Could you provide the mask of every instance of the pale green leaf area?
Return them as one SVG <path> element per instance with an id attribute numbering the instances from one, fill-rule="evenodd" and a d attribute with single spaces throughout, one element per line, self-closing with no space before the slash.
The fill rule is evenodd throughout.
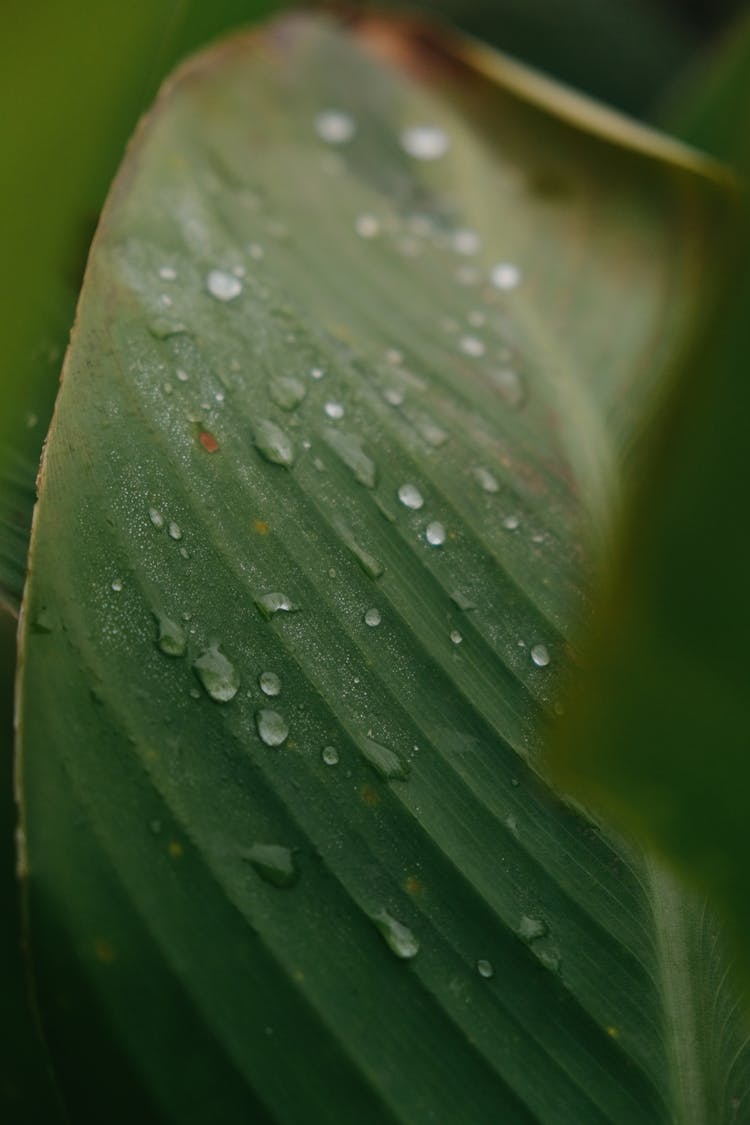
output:
<path id="1" fill-rule="evenodd" d="M 369 21 L 346 33 L 327 22 L 298 18 L 199 56 L 171 81 L 130 148 L 95 241 L 44 463 L 24 609 L 18 720 L 28 916 L 42 1017 L 72 1116 L 161 1122 L 660 1123 L 719 1125 L 747 1118 L 748 1052 L 716 923 L 657 867 L 562 803 L 541 779 L 540 747 L 576 660 L 570 641 L 586 616 L 593 563 L 624 458 L 660 388 L 664 365 L 700 317 L 728 204 L 725 186 L 696 156 L 576 100 L 494 56 Z"/>

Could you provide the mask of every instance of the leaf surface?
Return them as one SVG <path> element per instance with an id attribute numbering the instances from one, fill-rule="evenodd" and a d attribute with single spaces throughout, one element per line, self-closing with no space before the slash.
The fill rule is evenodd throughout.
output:
<path id="1" fill-rule="evenodd" d="M 19 731 L 29 914 L 41 1007 L 68 1101 L 80 1117 L 104 1105 L 112 1121 L 549 1122 L 733 1122 L 747 1087 L 742 1027 L 724 968 L 716 925 L 654 865 L 565 805 L 541 778 L 540 747 L 576 658 L 570 640 L 586 613 L 590 575 L 624 457 L 658 388 L 664 364 L 699 314 L 727 193 L 710 165 L 477 47 L 451 43 L 419 26 L 362 20 L 348 32 L 325 20 L 295 19 L 222 44 L 180 70 L 137 135 L 110 199 L 90 262 L 43 470 L 25 605 Z"/>

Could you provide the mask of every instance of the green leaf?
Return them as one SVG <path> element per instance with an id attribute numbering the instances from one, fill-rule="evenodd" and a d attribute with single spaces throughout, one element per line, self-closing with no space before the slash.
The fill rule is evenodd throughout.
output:
<path id="1" fill-rule="evenodd" d="M 700 315 L 728 202 L 721 174 L 694 156 L 475 46 L 366 19 L 347 33 L 326 21 L 299 18 L 217 46 L 173 78 L 131 147 L 94 246 L 43 470 L 25 605 L 19 728 L 29 919 L 45 1026 L 74 1118 L 116 1121 L 515 1122 L 733 1122 L 748 1090 L 744 1030 L 715 922 L 651 862 L 565 805 L 540 777 L 540 745 L 572 669 L 571 635 L 585 613 L 590 570 L 622 459 L 660 383 L 663 366 Z M 162 619 L 186 632 L 185 657 L 160 649 Z M 280 377 L 306 388 L 296 405 L 277 391 Z"/>

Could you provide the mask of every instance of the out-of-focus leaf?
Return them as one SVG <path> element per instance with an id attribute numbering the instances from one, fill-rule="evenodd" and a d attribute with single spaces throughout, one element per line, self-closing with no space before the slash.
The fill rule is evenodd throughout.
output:
<path id="1" fill-rule="evenodd" d="M 659 115 L 664 126 L 699 148 L 733 164 L 746 174 L 750 173 L 750 62 L 750 13 L 746 13 L 725 35 L 707 55 L 700 58 L 670 92 Z"/>
<path id="2" fill-rule="evenodd" d="M 638 485 L 630 499 L 617 565 L 602 598 L 598 632 L 570 730 L 559 749 L 561 770 L 576 790 L 617 813 L 621 824 L 637 829 L 710 894 L 732 924 L 747 985 L 750 981 L 747 935 L 750 930 L 750 879 L 746 857 L 750 780 L 750 662 L 747 639 L 750 634 L 750 525 L 747 519 L 746 419 L 750 410 L 750 269 L 750 216 L 745 202 L 736 205 L 735 255 L 728 267 L 722 299 L 712 308 L 704 332 L 687 355 L 640 461 Z M 725 61 L 716 58 L 703 91 L 696 85 L 673 115 L 691 139 L 713 148 L 744 171 L 750 170 L 746 111 L 750 104 L 750 24 L 728 43 Z"/>
<path id="3" fill-rule="evenodd" d="M 292 20 L 198 57 L 172 81 L 129 152 L 94 247 L 44 466 L 24 612 L 19 738 L 31 931 L 44 1022 L 75 1120 L 104 1112 L 108 1121 L 385 1123 L 732 1123 L 748 1088 L 744 1030 L 714 924 L 665 874 L 561 803 L 539 776 L 540 742 L 574 658 L 568 640 L 585 611 L 592 555 L 624 454 L 659 385 L 665 360 L 689 334 L 709 291 L 728 195 L 712 166 L 474 45 L 448 42 L 421 27 L 364 20 L 349 34 L 324 21 Z"/>

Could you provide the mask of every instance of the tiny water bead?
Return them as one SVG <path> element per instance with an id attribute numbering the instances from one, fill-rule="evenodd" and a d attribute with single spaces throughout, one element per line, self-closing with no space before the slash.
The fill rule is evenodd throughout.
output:
<path id="1" fill-rule="evenodd" d="M 497 289 L 501 291 L 510 291 L 518 287 L 522 278 L 521 272 L 518 266 L 510 262 L 500 262 L 493 266 L 490 272 L 490 280 L 492 285 Z"/>
<path id="2" fill-rule="evenodd" d="M 325 373 L 323 369 L 319 367 L 312 367 L 309 372 L 309 376 L 315 380 L 319 380 L 323 378 Z"/>
<path id="3" fill-rule="evenodd" d="M 326 109 L 317 114 L 314 120 L 314 128 L 321 140 L 329 144 L 340 145 L 349 142 L 354 136 L 356 132 L 356 124 L 353 118 L 346 112 L 335 109 Z"/>
<path id="4" fill-rule="evenodd" d="M 485 959 L 479 959 L 476 964 L 477 971 L 480 976 L 485 979 L 489 979 L 493 977 L 494 973 L 494 969 L 491 962 Z"/>
<path id="5" fill-rule="evenodd" d="M 400 138 L 401 147 L 410 156 L 421 161 L 429 161 L 438 159 L 446 153 L 450 146 L 450 140 L 446 133 L 439 126 L 423 124 L 407 127 L 402 132 Z"/>
<path id="6" fill-rule="evenodd" d="M 168 281 L 174 281 L 177 277 L 177 272 L 172 266 L 163 266 L 158 269 L 158 274 L 161 280 Z"/>
<path id="7" fill-rule="evenodd" d="M 380 611 L 374 607 L 367 610 L 364 615 L 364 621 L 368 626 L 373 627 L 380 625 L 382 618 Z"/>
<path id="8" fill-rule="evenodd" d="M 479 358 L 485 355 L 486 349 L 484 342 L 476 336 L 466 335 L 459 340 L 459 348 L 462 353 L 473 358 Z"/>
<path id="9" fill-rule="evenodd" d="M 334 401 L 329 401 L 324 404 L 324 412 L 331 420 L 340 420 L 345 415 L 344 407 L 341 403 Z"/>
<path id="10" fill-rule="evenodd" d="M 167 655 L 177 657 L 183 656 L 186 650 L 187 640 L 185 632 L 179 625 L 169 618 L 163 615 L 157 615 L 158 635 L 156 643 L 161 652 Z"/>
<path id="11" fill-rule="evenodd" d="M 380 231 L 380 224 L 376 217 L 370 214 L 362 214 L 355 219 L 355 231 L 361 238 L 368 239 L 376 238 Z"/>
<path id="12" fill-rule="evenodd" d="M 362 437 L 356 434 L 347 433 L 334 427 L 326 427 L 323 433 L 324 441 L 340 460 L 352 473 L 357 481 L 368 488 L 374 488 L 377 481 L 377 467 L 372 459 L 364 450 Z"/>
<path id="13" fill-rule="evenodd" d="M 330 745 L 323 748 L 321 755 L 322 761 L 328 766 L 336 766 L 339 762 L 340 758 L 338 750 L 333 746 Z"/>
<path id="14" fill-rule="evenodd" d="M 484 467 L 478 466 L 473 469 L 473 474 L 477 483 L 483 491 L 493 494 L 499 491 L 499 483 L 492 473 Z"/>
<path id="15" fill-rule="evenodd" d="M 518 931 L 519 937 L 528 944 L 530 944 L 546 936 L 548 932 L 548 928 L 544 920 L 539 918 L 523 915 L 520 920 Z"/>
<path id="16" fill-rule="evenodd" d="M 469 229 L 459 229 L 454 232 L 452 242 L 454 250 L 458 253 L 465 255 L 474 255 L 479 251 L 481 243 L 478 233 Z"/>
<path id="17" fill-rule="evenodd" d="M 168 534 L 173 540 L 178 541 L 182 539 L 182 531 L 179 525 L 175 522 L 171 521 L 168 526 Z"/>
<path id="18" fill-rule="evenodd" d="M 294 464 L 295 456 L 294 446 L 290 437 L 275 423 L 268 419 L 262 418 L 255 421 L 254 432 L 254 444 L 264 459 L 270 463 L 289 468 Z"/>
<path id="19" fill-rule="evenodd" d="M 424 499 L 418 488 L 414 484 L 406 483 L 399 487 L 398 492 L 398 497 L 402 505 L 412 510 L 418 510 L 422 508 L 424 504 Z"/>
<path id="20" fill-rule="evenodd" d="M 176 374 L 177 380 L 183 383 L 189 381 L 189 374 L 182 369 L 177 369 Z"/>
<path id="21" fill-rule="evenodd" d="M 452 630 L 450 634 L 450 639 L 453 645 L 460 645 L 463 641 L 463 637 L 459 630 Z"/>
<path id="22" fill-rule="evenodd" d="M 278 696 L 281 692 L 282 688 L 282 682 L 279 676 L 275 673 L 271 671 L 265 671 L 260 674 L 259 679 L 259 685 L 262 692 L 266 695 L 270 697 Z"/>
<path id="23" fill-rule="evenodd" d="M 518 516 L 514 514 L 511 514 L 503 518 L 502 523 L 503 528 L 509 531 L 514 531 L 518 529 L 520 525 L 520 520 Z"/>
<path id="24" fill-rule="evenodd" d="M 123 582 L 121 578 L 117 578 L 112 581 L 111 585 L 111 589 L 115 592 L 121 592 L 123 588 Z"/>
<path id="25" fill-rule="evenodd" d="M 278 591 L 273 591 L 261 595 L 255 600 L 255 604 L 263 616 L 269 619 L 277 613 L 282 612 L 295 612 L 298 608 L 285 593 Z"/>
<path id="26" fill-rule="evenodd" d="M 404 781 L 408 779 L 409 773 L 409 768 L 394 750 L 367 736 L 360 739 L 359 745 L 363 756 L 370 766 L 385 780 L 397 780 Z"/>
<path id="27" fill-rule="evenodd" d="M 490 378 L 494 386 L 506 403 L 513 408 L 517 408 L 524 404 L 525 396 L 525 390 L 523 382 L 519 374 L 511 368 L 502 368 L 490 372 Z"/>
<path id="28" fill-rule="evenodd" d="M 261 878 L 272 885 L 282 889 L 292 886 L 298 879 L 298 873 L 292 850 L 285 846 L 274 844 L 256 844 L 242 853 L 242 857 L 251 864 Z"/>
<path id="29" fill-rule="evenodd" d="M 226 703 L 232 700 L 238 691 L 240 684 L 240 678 L 236 668 L 231 662 L 219 649 L 218 643 L 212 645 L 193 662 L 193 669 L 205 691 L 215 702 Z"/>
<path id="30" fill-rule="evenodd" d="M 372 919 L 388 946 L 395 955 L 402 959 L 413 959 L 419 951 L 419 941 L 410 929 L 394 917 L 386 909 L 381 909 Z"/>
<path id="31" fill-rule="evenodd" d="M 546 667 L 550 662 L 550 655 L 546 646 L 542 644 L 537 644 L 532 647 L 530 651 L 531 661 L 538 667 Z"/>
<path id="32" fill-rule="evenodd" d="M 446 530 L 443 524 L 438 521 L 434 521 L 427 525 L 425 533 L 425 539 L 430 546 L 436 547 L 444 545 L 446 538 Z"/>
<path id="33" fill-rule="evenodd" d="M 276 376 L 269 384 L 269 395 L 275 404 L 288 411 L 294 410 L 302 401 L 306 394 L 306 388 L 300 380 L 291 376 Z"/>
<path id="34" fill-rule="evenodd" d="M 289 734 L 288 724 L 282 715 L 275 710 L 267 709 L 259 709 L 254 716 L 259 737 L 264 744 L 270 747 L 278 747 L 285 742 Z"/>
<path id="35" fill-rule="evenodd" d="M 161 512 L 153 507 L 149 509 L 149 517 L 153 526 L 158 529 L 162 529 L 164 525 L 164 518 Z"/>
<path id="36" fill-rule="evenodd" d="M 210 295 L 220 301 L 227 302 L 236 298 L 241 294 L 243 286 L 241 281 L 235 274 L 219 269 L 212 269 L 206 277 L 206 287 Z"/>

